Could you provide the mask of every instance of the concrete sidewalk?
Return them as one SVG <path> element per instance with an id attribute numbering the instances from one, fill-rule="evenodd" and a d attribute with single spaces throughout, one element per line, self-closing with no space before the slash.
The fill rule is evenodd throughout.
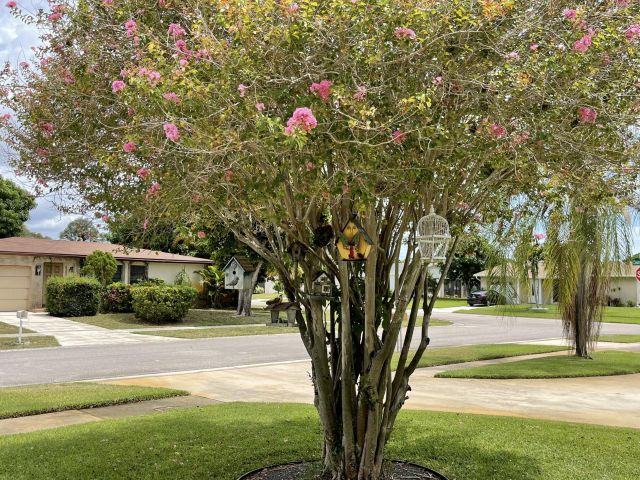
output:
<path id="1" fill-rule="evenodd" d="M 64 426 L 80 424 L 123 417 L 158 413 L 179 408 L 190 408 L 210 405 L 218 402 L 212 399 L 194 396 L 183 396 L 138 402 L 126 404 L 77 410 L 73 410 L 5 419 L 0 420 L 0 436 L 43 430 Z"/>
<path id="2" fill-rule="evenodd" d="M 54 336 L 59 344 L 63 346 L 104 345 L 117 344 L 185 341 L 177 338 L 134 334 L 127 331 L 117 330 L 111 330 L 100 327 L 51 316 L 45 313 L 30 313 L 27 321 L 23 323 L 23 327 L 42 335 Z M 14 314 L 6 313 L 0 313 L 0 321 L 18 327 L 19 321 Z"/>
<path id="3" fill-rule="evenodd" d="M 522 417 L 636 428 L 640 428 L 640 374 L 619 376 L 560 379 L 483 380 L 434 378 L 434 374 L 445 369 L 517 361 L 535 356 L 526 356 L 420 369 L 415 372 L 411 380 L 412 391 L 405 406 L 410 409 L 419 409 Z M 310 375 L 311 368 L 308 361 L 276 365 L 226 369 L 204 372 L 153 376 L 107 381 L 111 383 L 187 389 L 193 394 L 224 402 L 242 401 L 247 402 L 292 402 L 313 403 L 313 393 Z"/>

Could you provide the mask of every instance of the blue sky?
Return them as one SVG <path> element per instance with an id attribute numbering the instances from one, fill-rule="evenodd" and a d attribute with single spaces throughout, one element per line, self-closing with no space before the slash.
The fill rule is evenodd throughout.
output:
<path id="1" fill-rule="evenodd" d="M 0 0 L 0 61 L 3 65 L 7 61 L 14 66 L 23 59 L 29 61 L 32 53 L 31 47 L 39 44 L 37 32 L 32 25 L 27 25 L 13 17 L 5 4 L 5 0 Z M 57 239 L 60 231 L 73 219 L 78 217 L 74 215 L 61 215 L 48 199 L 44 198 L 37 198 L 37 208 L 31 211 L 31 215 L 27 225 L 29 229 Z M 0 175 L 5 178 L 9 178 L 31 192 L 33 186 L 24 178 L 18 178 L 14 175 L 13 171 L 7 164 L 6 158 L 0 157 Z M 26 11 L 32 12 L 39 8 L 47 8 L 47 1 L 18 1 L 19 6 Z"/>

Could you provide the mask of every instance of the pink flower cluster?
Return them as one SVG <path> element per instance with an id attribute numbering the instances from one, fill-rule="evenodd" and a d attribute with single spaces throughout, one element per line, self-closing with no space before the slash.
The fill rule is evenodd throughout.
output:
<path id="1" fill-rule="evenodd" d="M 257 102 L 255 105 L 256 109 L 261 112 L 265 109 L 265 104 L 262 102 Z"/>
<path id="2" fill-rule="evenodd" d="M 147 196 L 152 196 L 157 195 L 159 191 L 161 188 L 160 184 L 158 182 L 154 182 L 149 188 L 147 191 Z"/>
<path id="3" fill-rule="evenodd" d="M 597 117 L 597 112 L 593 109 L 584 106 L 578 108 L 578 115 L 581 123 L 588 124 L 595 124 Z"/>
<path id="4" fill-rule="evenodd" d="M 181 99 L 176 93 L 172 92 L 167 92 L 163 94 L 163 98 L 167 101 L 172 102 L 176 104 L 180 104 L 181 103 Z"/>
<path id="5" fill-rule="evenodd" d="M 536 240 L 541 240 L 545 238 L 545 234 L 541 233 L 534 233 L 533 235 Z"/>
<path id="6" fill-rule="evenodd" d="M 292 14 L 296 13 L 299 9 L 299 5 L 296 3 L 291 3 L 291 4 L 287 6 L 285 11 L 286 11 L 287 14 Z"/>
<path id="7" fill-rule="evenodd" d="M 142 77 L 146 77 L 149 83 L 154 86 L 158 84 L 161 80 L 161 74 L 154 70 L 150 70 L 145 67 L 141 67 L 138 71 L 138 76 Z"/>
<path id="8" fill-rule="evenodd" d="M 400 130 L 396 130 L 392 132 L 392 142 L 396 144 L 400 144 L 404 142 L 407 138 L 408 134 L 407 133 Z"/>
<path id="9" fill-rule="evenodd" d="M 52 22 L 55 22 L 61 19 L 63 15 L 64 11 L 64 6 L 62 5 L 54 5 L 52 9 L 52 13 L 47 16 L 47 19 Z"/>
<path id="10" fill-rule="evenodd" d="M 165 134 L 166 138 L 174 142 L 178 142 L 180 138 L 180 134 L 178 128 L 175 124 L 171 123 L 165 123 L 163 127 Z"/>
<path id="11" fill-rule="evenodd" d="M 634 24 L 630 26 L 625 30 L 625 37 L 630 41 L 636 38 L 640 37 L 640 24 Z"/>
<path id="12" fill-rule="evenodd" d="M 150 170 L 148 168 L 142 167 L 136 171 L 137 175 L 143 180 L 146 180 L 150 174 Z"/>
<path id="13" fill-rule="evenodd" d="M 242 83 L 238 85 L 238 90 L 240 97 L 244 97 L 248 88 L 247 86 Z"/>
<path id="14" fill-rule="evenodd" d="M 415 31 L 409 28 L 405 27 L 396 27 L 394 31 L 394 35 L 398 38 L 403 38 L 410 39 L 412 40 L 416 38 L 416 34 Z"/>
<path id="15" fill-rule="evenodd" d="M 1 119 L 4 123 L 5 122 L 11 119 L 11 114 L 7 113 L 5 113 L 0 116 L 0 121 Z"/>
<path id="16" fill-rule="evenodd" d="M 39 122 L 39 127 L 45 134 L 50 135 L 54 132 L 55 128 L 53 124 L 49 122 Z"/>
<path id="17" fill-rule="evenodd" d="M 125 88 L 126 85 L 124 81 L 120 80 L 116 80 L 112 82 L 112 91 L 113 93 L 117 93 L 121 91 Z"/>
<path id="18" fill-rule="evenodd" d="M 133 142 L 129 141 L 124 144 L 123 145 L 123 150 L 127 153 L 133 153 L 137 148 L 136 144 Z"/>
<path id="19" fill-rule="evenodd" d="M 365 86 L 360 84 L 357 88 L 356 92 L 353 94 L 352 98 L 357 101 L 361 101 L 365 98 L 367 91 Z"/>
<path id="20" fill-rule="evenodd" d="M 589 48 L 592 44 L 592 37 L 594 36 L 595 32 L 591 27 L 586 34 L 580 39 L 573 43 L 573 50 L 581 53 L 585 53 Z"/>
<path id="21" fill-rule="evenodd" d="M 489 130 L 492 136 L 496 139 L 502 139 L 506 134 L 506 128 L 498 124 L 495 123 L 489 126 Z"/>
<path id="22" fill-rule="evenodd" d="M 565 19 L 571 20 L 575 20 L 577 17 L 577 10 L 575 9 L 566 9 L 562 12 Z"/>
<path id="23" fill-rule="evenodd" d="M 317 121 L 311 109 L 306 107 L 300 107 L 295 110 L 287 123 L 287 126 L 284 131 L 285 135 L 292 135 L 297 130 L 301 130 L 307 134 L 317 127 Z"/>
<path id="24" fill-rule="evenodd" d="M 331 87 L 334 83 L 326 79 L 321 81 L 318 83 L 312 83 L 309 89 L 311 92 L 317 94 L 322 100 L 326 102 L 331 94 Z"/>
<path id="25" fill-rule="evenodd" d="M 106 7 L 109 7 L 113 5 L 113 0 L 102 0 L 102 5 Z"/>
<path id="26" fill-rule="evenodd" d="M 206 233 L 203 231 L 198 231 L 197 233 L 197 237 L 200 239 L 204 239 L 206 237 Z"/>
<path id="27" fill-rule="evenodd" d="M 17 7 L 17 3 L 15 1 L 11 0 L 7 2 L 6 5 L 7 8 L 13 9 Z"/>
<path id="28" fill-rule="evenodd" d="M 134 19 L 130 19 L 126 21 L 124 25 L 126 30 L 126 37 L 130 37 L 134 36 L 137 30 L 137 23 Z"/>
<path id="29" fill-rule="evenodd" d="M 168 34 L 175 38 L 175 37 L 179 37 L 183 36 L 187 33 L 186 32 L 180 25 L 175 23 L 171 23 L 168 28 Z"/>

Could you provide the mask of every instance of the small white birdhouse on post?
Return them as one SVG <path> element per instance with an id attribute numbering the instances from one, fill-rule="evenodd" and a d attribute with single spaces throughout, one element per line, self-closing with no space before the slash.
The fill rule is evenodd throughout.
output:
<path id="1" fill-rule="evenodd" d="M 252 276 L 256 268 L 246 257 L 240 256 L 234 256 L 227 264 L 224 268 L 225 289 L 242 290 L 250 289 L 252 286 Z"/>
<path id="2" fill-rule="evenodd" d="M 417 241 L 423 264 L 428 264 L 441 262 L 445 261 L 451 237 L 447 220 L 435 213 L 433 206 L 431 206 L 429 214 L 421 218 L 418 223 Z"/>

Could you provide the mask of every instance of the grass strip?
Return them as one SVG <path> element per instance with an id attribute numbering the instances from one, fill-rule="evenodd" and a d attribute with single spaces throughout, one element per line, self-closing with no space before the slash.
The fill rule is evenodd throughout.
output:
<path id="1" fill-rule="evenodd" d="M 435 377 L 444 378 L 506 379 L 534 379 L 588 377 L 631 374 L 640 372 L 640 353 L 614 351 L 596 352 L 591 359 L 586 359 L 573 355 L 548 357 L 517 361 L 508 363 L 465 368 L 438 373 Z"/>
<path id="2" fill-rule="evenodd" d="M 97 478 L 104 480 L 131 478 L 142 480 L 172 478 L 185 480 L 198 479 L 235 480 L 245 472 L 268 465 L 298 460 L 318 459 L 322 446 L 322 435 L 316 411 L 312 406 L 299 404 L 228 403 L 200 408 L 174 410 L 159 414 L 104 421 L 0 438 L 0 478 L 16 480 L 43 478 L 50 480 Z M 451 480 L 537 480 L 598 479 L 637 480 L 640 430 L 506 417 L 422 411 L 402 411 L 386 451 L 387 458 L 402 459 L 419 463 L 439 471 Z"/>
<path id="3" fill-rule="evenodd" d="M 0 388 L 0 419 L 54 412 L 75 409 L 88 408 L 136 402 L 147 400 L 187 395 L 186 391 L 161 388 L 103 384 L 81 382 L 83 383 L 67 383 Z"/>
<path id="4" fill-rule="evenodd" d="M 53 347 L 60 346 L 54 336 L 38 336 L 22 337 L 23 343 L 17 344 L 17 336 L 14 338 L 0 338 L 0 350 L 11 350 L 35 348 Z"/>
<path id="5" fill-rule="evenodd" d="M 598 339 L 599 342 L 628 343 L 640 343 L 640 335 L 628 334 L 610 334 L 606 335 L 600 335 Z"/>

